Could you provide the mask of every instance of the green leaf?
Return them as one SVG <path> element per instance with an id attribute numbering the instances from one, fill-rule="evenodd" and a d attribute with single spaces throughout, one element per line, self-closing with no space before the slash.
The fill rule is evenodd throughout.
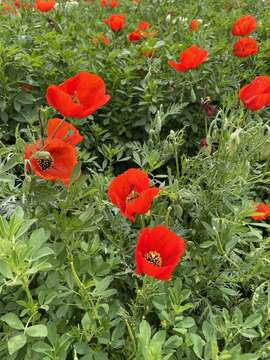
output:
<path id="1" fill-rule="evenodd" d="M 51 248 L 47 247 L 42 247 L 44 248 L 39 249 L 33 256 L 31 260 L 34 261 L 35 261 L 43 257 L 46 257 L 54 254 L 54 252 Z"/>
<path id="2" fill-rule="evenodd" d="M 29 327 L 25 330 L 26 334 L 32 337 L 46 337 L 48 333 L 47 331 L 47 327 L 45 325 L 39 324 L 41 325 L 34 325 L 30 327 Z"/>
<path id="3" fill-rule="evenodd" d="M 141 321 L 139 329 L 140 331 L 140 336 L 144 343 L 148 344 L 150 340 L 151 336 L 151 328 L 147 321 L 146 320 L 142 320 L 142 323 Z"/>
<path id="4" fill-rule="evenodd" d="M 51 352 L 52 348 L 50 345 L 45 343 L 41 341 L 37 341 L 39 342 L 35 342 L 32 347 L 33 351 L 40 353 L 46 353 Z"/>
<path id="5" fill-rule="evenodd" d="M 252 328 L 256 326 L 260 323 L 262 319 L 262 315 L 257 313 L 250 315 L 249 317 L 245 319 L 244 324 L 243 323 L 244 328 Z"/>
<path id="6" fill-rule="evenodd" d="M 25 334 L 21 333 L 23 334 L 19 334 L 13 337 L 8 340 L 8 350 L 10 355 L 12 355 L 18 350 L 23 347 L 26 343 L 27 339 L 25 335 Z"/>
<path id="7" fill-rule="evenodd" d="M 191 333 L 191 339 L 193 343 L 193 350 L 196 355 L 199 359 L 202 359 L 202 356 L 203 348 L 205 344 L 205 342 L 199 335 Z"/>
<path id="8" fill-rule="evenodd" d="M 246 354 L 242 354 L 239 356 L 239 360 L 258 360 L 260 356 L 255 354 L 248 353 Z"/>
<path id="9" fill-rule="evenodd" d="M 241 335 L 242 335 L 247 338 L 254 338 L 258 336 L 259 335 L 258 332 L 253 329 L 250 329 L 246 328 L 248 329 L 243 329 L 240 331 Z"/>
<path id="10" fill-rule="evenodd" d="M 10 279 L 13 278 L 12 272 L 8 264 L 2 260 L 0 260 L 0 274 L 1 274 L 5 277 Z"/>
<path id="11" fill-rule="evenodd" d="M 2 322 L 3 321 L 11 327 L 11 328 L 19 330 L 23 330 L 24 328 L 24 326 L 22 322 L 18 317 L 16 314 L 12 313 L 8 313 L 1 317 Z"/>

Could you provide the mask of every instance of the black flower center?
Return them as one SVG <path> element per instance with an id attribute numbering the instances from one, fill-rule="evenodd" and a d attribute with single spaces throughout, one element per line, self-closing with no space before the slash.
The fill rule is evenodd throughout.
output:
<path id="1" fill-rule="evenodd" d="M 153 265 L 158 266 L 156 267 L 161 267 L 162 263 L 162 261 L 161 257 L 159 253 L 155 251 L 150 251 L 144 255 L 145 260 L 152 264 Z"/>
<path id="2" fill-rule="evenodd" d="M 41 171 L 45 171 L 50 168 L 52 167 L 54 162 L 52 157 L 49 152 L 45 151 L 40 151 L 40 152 L 35 153 L 36 161 Z"/>
<path id="3" fill-rule="evenodd" d="M 139 197 L 139 193 L 133 190 L 132 190 L 130 194 L 128 195 L 126 199 L 126 203 L 127 203 L 133 200 L 138 198 Z"/>

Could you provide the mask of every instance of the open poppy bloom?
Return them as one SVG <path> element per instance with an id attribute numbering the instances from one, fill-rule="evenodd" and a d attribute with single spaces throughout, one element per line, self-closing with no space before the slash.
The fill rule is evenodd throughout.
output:
<path id="1" fill-rule="evenodd" d="M 38 10 L 42 12 L 47 12 L 54 8 L 56 3 L 56 1 L 54 0 L 35 0 L 35 4 L 34 7 Z"/>
<path id="2" fill-rule="evenodd" d="M 134 214 L 145 214 L 150 208 L 154 199 L 157 195 L 160 190 L 156 187 L 150 187 L 150 181 L 148 175 L 144 171 L 135 168 L 131 168 L 120 175 L 113 179 L 108 189 L 108 196 L 111 202 L 119 208 L 122 215 L 134 223 L 135 220 Z"/>
<path id="3" fill-rule="evenodd" d="M 256 29 L 256 22 L 255 18 L 249 15 L 247 16 L 243 16 L 236 20 L 233 25 L 231 31 L 234 36 L 246 36 L 248 35 Z"/>
<path id="4" fill-rule="evenodd" d="M 256 39 L 252 38 L 240 38 L 238 41 L 233 44 L 233 54 L 238 57 L 242 57 L 240 58 L 246 57 L 257 54 L 258 50 Z"/>
<path id="5" fill-rule="evenodd" d="M 72 124 L 67 122 L 62 119 L 58 118 L 51 118 L 53 119 L 49 119 L 48 124 L 47 133 L 48 139 L 55 139 L 55 138 L 59 139 L 68 144 L 70 144 L 74 146 L 83 140 L 83 136 L 81 136 L 79 132 Z"/>
<path id="6" fill-rule="evenodd" d="M 240 99 L 249 110 L 254 111 L 259 110 L 267 106 L 270 106 L 270 76 L 258 76 L 250 83 L 244 86 L 240 89 L 239 94 Z"/>
<path id="7" fill-rule="evenodd" d="M 150 24 L 149 23 L 145 21 L 141 21 L 138 25 L 137 29 L 140 30 L 147 30 L 150 26 Z"/>
<path id="8" fill-rule="evenodd" d="M 103 20 L 103 22 L 109 26 L 112 31 L 116 32 L 120 30 L 124 27 L 125 23 L 125 18 L 123 15 L 115 14 L 114 15 L 110 15 L 108 18 Z"/>
<path id="9" fill-rule="evenodd" d="M 57 138 L 52 139 L 44 139 L 44 147 L 39 139 L 35 144 L 26 145 L 24 149 L 24 159 L 29 161 L 34 172 L 37 176 L 47 180 L 54 181 L 60 180 L 66 185 L 70 184 L 69 183 L 72 172 L 77 163 L 76 152 L 75 147 Z M 28 171 L 30 167 L 29 163 L 25 166 Z"/>
<path id="10" fill-rule="evenodd" d="M 199 20 L 195 19 L 193 19 L 190 24 L 189 29 L 191 31 L 196 31 L 198 28 L 200 24 Z"/>
<path id="11" fill-rule="evenodd" d="M 189 48 L 188 48 L 181 53 L 180 54 L 179 62 L 178 63 L 174 61 L 170 60 L 168 60 L 168 64 L 177 71 L 180 72 L 185 72 L 191 69 L 197 68 L 198 66 L 207 60 L 208 56 L 208 52 L 205 50 L 196 46 L 197 45 L 193 45 Z"/>
<path id="12" fill-rule="evenodd" d="M 46 97 L 48 104 L 57 110 L 65 117 L 71 117 L 81 119 L 93 113 L 109 101 L 110 97 L 106 92 L 104 81 L 97 75 L 86 72 L 81 72 L 59 85 L 52 85 L 48 87 Z"/>
<path id="13" fill-rule="evenodd" d="M 184 253 L 185 249 L 185 240 L 160 224 L 152 228 L 143 228 L 139 234 L 135 251 L 136 268 L 135 272 L 139 275 L 142 273 L 160 280 L 169 280 L 175 267 Z"/>
<path id="14" fill-rule="evenodd" d="M 139 30 L 136 30 L 128 34 L 128 41 L 131 42 L 137 42 L 141 40 L 142 38 L 142 36 Z"/>
<path id="15" fill-rule="evenodd" d="M 254 220 L 264 220 L 270 217 L 270 208 L 264 203 L 260 203 L 256 205 L 255 212 L 256 213 L 252 214 L 251 218 Z"/>

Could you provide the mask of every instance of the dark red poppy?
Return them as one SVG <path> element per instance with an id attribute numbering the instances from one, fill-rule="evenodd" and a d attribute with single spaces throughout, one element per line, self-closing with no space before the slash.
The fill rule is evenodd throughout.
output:
<path id="1" fill-rule="evenodd" d="M 141 21 L 138 25 L 137 29 L 140 30 L 147 30 L 150 26 L 150 24 L 149 23 L 145 21 Z"/>
<path id="2" fill-rule="evenodd" d="M 201 138 L 200 141 L 200 147 L 203 148 L 208 147 L 208 143 L 206 138 Z"/>
<path id="3" fill-rule="evenodd" d="M 150 208 L 154 199 L 157 195 L 160 190 L 156 187 L 150 187 L 150 181 L 148 175 L 144 171 L 135 168 L 131 168 L 120 175 L 113 179 L 108 189 L 108 196 L 111 202 L 119 208 L 122 215 L 126 217 L 132 222 L 136 221 L 135 220 L 134 214 L 145 214 Z"/>
<path id="4" fill-rule="evenodd" d="M 119 1 L 117 0 L 110 0 L 109 5 L 109 6 L 111 9 L 115 8 L 119 6 Z"/>
<path id="5" fill-rule="evenodd" d="M 151 50 L 144 50 L 142 51 L 142 55 L 145 57 L 151 58 L 154 57 L 155 53 L 155 50 L 153 49 L 149 49 Z"/>
<path id="6" fill-rule="evenodd" d="M 191 69 L 197 68 L 198 66 L 207 60 L 208 56 L 208 52 L 205 50 L 196 46 L 197 45 L 193 45 L 182 52 L 180 55 L 179 63 L 176 62 L 171 60 L 168 60 L 168 64 L 177 71 L 180 72 L 185 72 Z"/>
<path id="7" fill-rule="evenodd" d="M 42 12 L 47 12 L 54 8 L 56 3 L 56 1 L 54 0 L 35 0 L 35 4 L 33 7 Z"/>
<path id="8" fill-rule="evenodd" d="M 175 267 L 179 262 L 185 251 L 185 240 L 162 225 L 158 225 L 152 228 L 143 228 L 139 234 L 135 251 L 136 268 L 136 272 L 138 275 L 143 274 L 153 277 L 159 280 L 169 280 Z"/>
<path id="9" fill-rule="evenodd" d="M 109 26 L 112 31 L 116 32 L 120 30 L 124 27 L 125 23 L 125 18 L 123 15 L 117 14 L 113 14 L 115 15 L 110 15 L 108 18 L 103 20 L 103 22 Z"/>
<path id="10" fill-rule="evenodd" d="M 270 106 L 270 76 L 258 76 L 250 83 L 244 86 L 240 89 L 239 94 L 240 99 L 244 104 L 247 108 L 253 111 L 259 110 L 267 106 Z"/>
<path id="11" fill-rule="evenodd" d="M 265 220 L 270 217 L 270 208 L 264 203 L 260 203 L 256 205 L 255 212 L 254 212 L 251 217 L 254 220 Z"/>
<path id="12" fill-rule="evenodd" d="M 233 53 L 235 56 L 243 58 L 246 57 L 257 54 L 258 50 L 256 39 L 252 38 L 240 38 L 238 41 L 233 44 Z"/>
<path id="13" fill-rule="evenodd" d="M 110 41 L 106 36 L 103 35 L 105 34 L 100 33 L 102 34 L 100 34 L 96 36 L 95 36 L 91 39 L 93 43 L 97 45 L 99 43 L 103 43 L 105 45 L 109 45 Z"/>
<path id="14" fill-rule="evenodd" d="M 83 141 L 83 136 L 81 136 L 78 130 L 71 124 L 59 118 L 51 118 L 53 119 L 49 119 L 48 123 L 47 134 L 48 139 L 53 139 L 57 138 L 68 144 L 70 144 L 74 146 L 80 142 Z"/>
<path id="15" fill-rule="evenodd" d="M 104 81 L 97 75 L 86 72 L 81 72 L 57 86 L 53 85 L 49 86 L 47 90 L 46 97 L 48 104 L 57 110 L 65 117 L 71 117 L 81 119 L 93 113 L 109 101 L 110 97 L 106 92 Z"/>
<path id="16" fill-rule="evenodd" d="M 246 36 L 248 35 L 256 29 L 256 22 L 255 18 L 249 15 L 247 16 L 243 16 L 236 20 L 233 25 L 231 31 L 234 36 Z"/>
<path id="17" fill-rule="evenodd" d="M 73 170 L 77 163 L 76 152 L 75 147 L 57 138 L 51 139 L 44 139 L 44 147 L 39 139 L 35 144 L 26 145 L 24 149 L 24 161 L 28 160 L 34 172 L 37 176 L 47 180 L 55 181 L 59 180 L 63 182 L 66 186 L 69 184 L 71 175 Z M 30 167 L 29 163 L 25 165 L 28 171 Z"/>
<path id="18" fill-rule="evenodd" d="M 210 118 L 214 116 L 217 112 L 217 110 L 215 106 L 211 104 L 211 101 L 209 97 L 206 97 L 201 99 L 201 106 L 203 110 L 206 114 L 208 118 Z"/>
<path id="19" fill-rule="evenodd" d="M 131 42 L 137 42 L 141 40 L 142 38 L 142 36 L 139 30 L 136 30 L 128 34 L 128 41 Z"/>
<path id="20" fill-rule="evenodd" d="M 191 30 L 192 32 L 197 30 L 200 24 L 199 20 L 195 19 L 193 19 L 190 24 L 189 28 L 190 32 Z"/>

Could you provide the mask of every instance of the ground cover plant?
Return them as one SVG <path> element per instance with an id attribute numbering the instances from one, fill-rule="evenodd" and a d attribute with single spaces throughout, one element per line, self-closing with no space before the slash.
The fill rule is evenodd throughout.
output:
<path id="1" fill-rule="evenodd" d="M 70 1 L 38 0 L 32 1 L 1 2 L 0 83 L 0 282 L 0 359 L 63 360 L 99 360 L 114 359 L 249 360 L 270 359 L 269 323 L 270 299 L 269 177 L 270 171 L 270 81 L 269 2 L 248 0 L 191 1 L 169 0 L 102 0 Z"/>

